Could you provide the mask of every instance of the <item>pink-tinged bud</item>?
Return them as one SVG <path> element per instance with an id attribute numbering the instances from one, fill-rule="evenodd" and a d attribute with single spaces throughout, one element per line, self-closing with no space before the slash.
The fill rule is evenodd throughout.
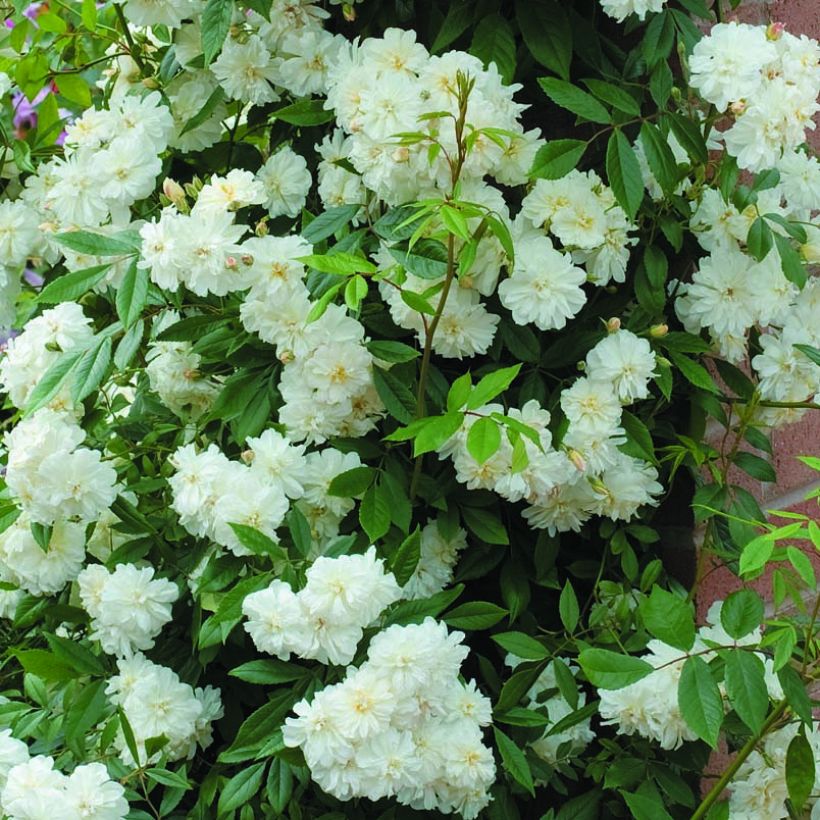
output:
<path id="1" fill-rule="evenodd" d="M 250 465 L 253 461 L 255 457 L 254 450 L 249 449 L 242 452 L 240 457 L 242 461 L 246 464 Z"/>
<path id="2" fill-rule="evenodd" d="M 394 151 L 392 155 L 392 160 L 397 163 L 404 163 L 408 162 L 410 157 L 410 153 L 409 149 L 405 146 L 401 146 Z"/>
<path id="3" fill-rule="evenodd" d="M 785 30 L 786 26 L 783 22 L 773 22 L 766 28 L 766 36 L 768 40 L 773 41 L 779 40 Z"/>
<path id="4" fill-rule="evenodd" d="M 668 325 L 663 323 L 661 324 L 655 325 L 650 328 L 650 336 L 657 339 L 662 338 L 668 334 L 669 330 Z"/>
<path id="5" fill-rule="evenodd" d="M 278 356 L 279 361 L 283 364 L 286 365 L 294 361 L 295 357 L 294 353 L 291 351 L 282 351 Z"/>
<path id="6" fill-rule="evenodd" d="M 566 452 L 567 456 L 579 472 L 585 472 L 587 467 L 586 463 L 581 453 L 577 450 L 573 448 L 569 448 Z"/>
<path id="7" fill-rule="evenodd" d="M 185 192 L 181 185 L 171 178 L 164 178 L 162 188 L 164 194 L 172 203 L 176 204 L 181 201 L 185 201 Z"/>
<path id="8" fill-rule="evenodd" d="M 612 317 L 607 321 L 606 325 L 608 333 L 613 333 L 618 331 L 621 327 L 621 320 L 617 317 Z"/>
<path id="9" fill-rule="evenodd" d="M 346 22 L 353 23 L 356 19 L 356 14 L 355 10 L 351 4 L 345 3 L 342 8 L 343 15 Z"/>
<path id="10" fill-rule="evenodd" d="M 738 100 L 740 101 L 733 102 L 730 106 L 730 111 L 733 115 L 738 116 L 742 115 L 745 111 L 747 107 L 747 104 L 745 100 Z"/>
<path id="11" fill-rule="evenodd" d="M 238 263 L 236 258 L 232 256 L 228 256 L 225 261 L 225 265 L 227 269 L 232 270 L 238 270 Z"/>
<path id="12" fill-rule="evenodd" d="M 243 254 L 241 258 L 242 264 L 247 267 L 253 265 L 254 261 L 254 257 L 250 254 Z"/>

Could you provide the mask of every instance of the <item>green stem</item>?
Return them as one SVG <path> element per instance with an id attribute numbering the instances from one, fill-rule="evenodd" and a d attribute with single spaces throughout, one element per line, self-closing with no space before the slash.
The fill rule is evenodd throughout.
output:
<path id="1" fill-rule="evenodd" d="M 780 718 L 786 710 L 787 704 L 783 699 L 775 708 L 759 731 L 747 741 L 712 788 L 692 815 L 691 820 L 700 820 L 705 817 L 710 808 L 715 803 L 759 742 Z"/>
<path id="2" fill-rule="evenodd" d="M 128 45 L 129 54 L 140 71 L 143 77 L 147 76 L 146 67 L 140 55 L 129 30 L 128 23 L 121 6 L 115 2 L 114 8 L 122 29 L 122 31 Z"/>
<path id="3" fill-rule="evenodd" d="M 448 237 L 447 254 L 447 270 L 444 283 L 433 319 L 427 328 L 422 358 L 416 404 L 416 419 L 422 418 L 426 411 L 426 387 L 428 379 L 433 339 L 445 306 L 455 274 L 455 238 L 451 233 Z M 410 496 L 411 502 L 415 497 L 421 472 L 422 457 L 418 456 L 415 463 L 410 488 Z"/>

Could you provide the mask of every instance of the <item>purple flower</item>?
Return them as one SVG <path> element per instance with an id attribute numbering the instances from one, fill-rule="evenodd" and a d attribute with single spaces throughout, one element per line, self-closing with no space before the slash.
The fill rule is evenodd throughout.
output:
<path id="1" fill-rule="evenodd" d="M 26 268 L 23 275 L 25 280 L 31 285 L 36 288 L 41 287 L 44 281 L 44 278 L 32 269 Z"/>

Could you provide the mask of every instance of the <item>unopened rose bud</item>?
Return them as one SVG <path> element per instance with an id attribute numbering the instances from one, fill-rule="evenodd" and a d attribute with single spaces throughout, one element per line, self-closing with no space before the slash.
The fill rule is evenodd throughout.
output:
<path id="1" fill-rule="evenodd" d="M 241 261 L 243 265 L 247 267 L 251 266 L 254 262 L 254 257 L 250 254 L 243 254 L 241 257 Z"/>
<path id="2" fill-rule="evenodd" d="M 604 483 L 598 478 L 589 479 L 589 483 L 594 492 L 599 495 L 606 496 L 610 494 L 608 489 Z"/>
<path id="3" fill-rule="evenodd" d="M 257 223 L 254 230 L 255 235 L 259 237 L 264 237 L 268 235 L 267 218 L 264 218 Z"/>
<path id="4" fill-rule="evenodd" d="M 609 294 L 613 294 L 617 293 L 618 290 L 616 285 L 608 285 L 605 289 L 605 291 Z"/>
<path id="5" fill-rule="evenodd" d="M 656 355 L 656 363 L 661 364 L 659 365 L 671 367 L 671 363 L 666 357 Z"/>
<path id="6" fill-rule="evenodd" d="M 586 364 L 585 361 L 581 360 L 576 363 L 576 369 L 581 372 L 584 372 L 586 368 Z"/>
<path id="7" fill-rule="evenodd" d="M 238 263 L 236 258 L 232 256 L 227 256 L 225 262 L 225 267 L 230 270 L 238 270 Z"/>
<path id="8" fill-rule="evenodd" d="M 151 77 L 147 77 L 142 80 L 142 85 L 146 88 L 151 90 L 158 89 L 160 86 L 158 82 L 155 78 Z"/>
<path id="9" fill-rule="evenodd" d="M 618 331 L 621 327 L 621 320 L 617 317 L 612 317 L 607 321 L 606 325 L 608 333 L 613 333 Z"/>
<path id="10" fill-rule="evenodd" d="M 669 330 L 668 325 L 663 323 L 652 326 L 650 329 L 650 336 L 657 339 L 662 338 L 668 334 Z"/>
<path id="11" fill-rule="evenodd" d="M 785 30 L 786 26 L 783 22 L 773 22 L 766 28 L 766 36 L 768 40 L 773 41 L 780 39 Z"/>
<path id="12" fill-rule="evenodd" d="M 356 19 L 356 14 L 355 10 L 351 4 L 345 3 L 342 8 L 343 16 L 346 22 L 353 23 Z"/>
<path id="13" fill-rule="evenodd" d="M 279 361 L 283 364 L 288 364 L 295 360 L 295 354 L 291 351 L 282 351 L 278 356 Z"/>
<path id="14" fill-rule="evenodd" d="M 186 195 L 194 199 L 198 196 L 198 189 L 194 184 L 190 183 L 186 183 L 184 187 L 184 192 L 185 190 Z"/>
<path id="15" fill-rule="evenodd" d="M 249 449 L 242 452 L 240 456 L 241 460 L 246 464 L 250 465 L 253 461 L 255 457 L 254 450 Z"/>
<path id="16" fill-rule="evenodd" d="M 180 201 L 185 201 L 185 191 L 181 185 L 171 178 L 165 178 L 163 182 L 162 189 L 164 194 L 172 203 L 176 204 Z"/>
<path id="17" fill-rule="evenodd" d="M 183 376 L 186 380 L 191 381 L 199 379 L 199 374 L 198 370 L 194 369 L 187 369 L 183 371 Z"/>
<path id="18" fill-rule="evenodd" d="M 586 472 L 586 463 L 581 453 L 577 450 L 573 448 L 569 448 L 566 452 L 569 459 L 579 472 Z"/>
<path id="19" fill-rule="evenodd" d="M 393 152 L 392 157 L 393 161 L 397 163 L 405 163 L 409 161 L 410 155 L 409 149 L 405 146 L 401 146 Z"/>
<path id="20" fill-rule="evenodd" d="M 740 101 L 733 102 L 730 106 L 730 110 L 733 115 L 738 116 L 744 113 L 747 107 L 747 104 L 745 100 L 738 100 Z"/>

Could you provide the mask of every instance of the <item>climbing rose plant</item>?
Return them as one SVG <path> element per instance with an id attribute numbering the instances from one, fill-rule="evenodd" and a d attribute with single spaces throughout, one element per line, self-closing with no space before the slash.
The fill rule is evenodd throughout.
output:
<path id="1" fill-rule="evenodd" d="M 0 41 L 1 132 L 0 268 L 4 468 L 0 512 L 0 814 L 13 820 L 188 818 L 404 818 L 453 814 L 469 818 L 787 818 L 818 814 L 820 737 L 808 692 L 818 673 L 818 596 L 810 553 L 820 547 L 817 517 L 761 511 L 744 478 L 773 483 L 770 430 L 816 410 L 820 381 L 820 286 L 809 271 L 820 259 L 820 166 L 804 142 L 819 108 L 820 46 L 797 32 L 731 22 L 727 2 L 643 0 L 472 2 L 249 0 L 11 1 Z M 697 582 L 718 567 L 736 574 L 738 590 L 695 620 Z M 711 748 L 736 752 L 711 781 L 701 781 Z"/>

